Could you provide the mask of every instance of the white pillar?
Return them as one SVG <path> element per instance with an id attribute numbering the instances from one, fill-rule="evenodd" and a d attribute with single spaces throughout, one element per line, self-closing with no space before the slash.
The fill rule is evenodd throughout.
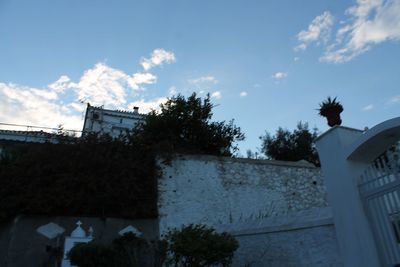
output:
<path id="1" fill-rule="evenodd" d="M 359 161 L 353 161 L 348 159 L 349 149 L 351 149 L 356 141 L 363 135 L 362 131 L 345 127 L 337 126 L 322 134 L 317 140 L 316 144 L 321 163 L 321 166 L 328 194 L 328 201 L 333 210 L 334 220 L 338 243 L 344 266 L 353 267 L 376 267 L 380 266 L 379 258 L 376 246 L 368 220 L 364 211 L 361 199 L 359 193 L 357 180 L 363 170 L 366 168 L 367 164 Z"/>

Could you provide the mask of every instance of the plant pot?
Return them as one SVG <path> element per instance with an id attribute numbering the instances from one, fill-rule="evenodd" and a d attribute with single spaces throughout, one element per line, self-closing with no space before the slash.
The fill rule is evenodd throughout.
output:
<path id="1" fill-rule="evenodd" d="M 337 110 L 330 110 L 325 112 L 326 115 L 323 115 L 327 118 L 328 124 L 331 127 L 338 125 L 341 125 L 342 121 L 340 116 L 340 112 Z"/>

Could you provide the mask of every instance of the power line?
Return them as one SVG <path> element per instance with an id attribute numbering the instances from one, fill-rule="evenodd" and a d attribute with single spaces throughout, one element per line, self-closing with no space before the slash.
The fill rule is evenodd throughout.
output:
<path id="1" fill-rule="evenodd" d="M 26 125 L 17 124 L 5 123 L 0 122 L 0 125 L 10 126 L 14 126 L 30 128 L 40 129 L 57 130 L 61 130 L 58 128 L 44 127 L 40 126 Z M 83 132 L 80 130 L 64 129 L 63 129 L 64 131 L 81 132 Z"/>

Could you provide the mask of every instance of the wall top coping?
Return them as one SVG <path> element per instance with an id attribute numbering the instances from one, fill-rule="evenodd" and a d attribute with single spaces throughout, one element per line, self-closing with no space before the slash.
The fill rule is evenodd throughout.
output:
<path id="1" fill-rule="evenodd" d="M 92 106 L 89 104 L 88 103 L 87 109 L 98 110 L 103 112 L 107 114 L 117 115 L 120 114 L 124 114 L 139 117 L 145 117 L 146 115 L 147 114 L 139 113 L 134 112 L 136 111 L 126 110 L 119 110 L 121 109 L 114 110 L 110 109 L 106 109 L 101 106 Z"/>
<path id="2" fill-rule="evenodd" d="M 341 129 L 348 130 L 361 133 L 365 131 L 358 129 L 350 127 L 345 126 L 341 126 L 335 125 L 337 126 L 332 127 L 317 137 L 315 141 L 317 141 L 321 139 L 323 137 L 333 131 L 339 128 Z"/>
<path id="3" fill-rule="evenodd" d="M 267 160 L 256 159 L 240 158 L 223 157 L 219 156 L 207 155 L 179 154 L 171 161 L 176 159 L 183 160 L 209 161 L 219 162 L 236 163 L 258 164 L 261 165 L 274 165 L 279 166 L 296 167 L 303 168 L 320 169 L 307 161 L 299 161 L 295 162 L 289 161 Z"/>
<path id="4" fill-rule="evenodd" d="M 390 119 L 383 122 L 366 131 L 351 145 L 347 151 L 346 159 L 356 160 L 371 161 L 381 153 L 391 146 L 392 144 L 400 139 L 400 117 L 395 117 L 397 118 Z"/>

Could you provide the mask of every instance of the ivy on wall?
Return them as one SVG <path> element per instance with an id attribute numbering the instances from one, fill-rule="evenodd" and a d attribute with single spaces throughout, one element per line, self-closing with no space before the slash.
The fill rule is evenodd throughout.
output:
<path id="1" fill-rule="evenodd" d="M 2 144 L 3 150 L 0 166 L 0 219 L 7 219 L 19 214 L 32 214 L 111 217 L 148 218 L 153 218 L 157 216 L 156 202 L 157 198 L 156 182 L 157 170 L 153 155 L 140 146 L 135 146 L 122 140 L 113 139 L 108 136 L 87 135 L 83 138 L 68 138 L 62 137 L 59 144 L 43 143 L 45 144 L 7 142 Z"/>

